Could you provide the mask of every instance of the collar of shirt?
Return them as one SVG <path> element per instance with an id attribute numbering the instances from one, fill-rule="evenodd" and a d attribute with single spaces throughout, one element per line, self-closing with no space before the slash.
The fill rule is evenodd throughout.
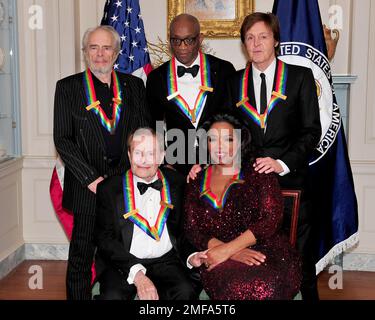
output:
<path id="1" fill-rule="evenodd" d="M 109 87 L 107 83 L 103 83 L 100 79 L 97 78 L 93 72 L 91 72 L 94 84 L 95 88 L 96 87 L 100 86 L 105 88 L 108 89 L 112 89 L 113 84 L 112 77 L 111 78 L 111 84 Z"/>
<path id="2" fill-rule="evenodd" d="M 177 58 L 176 57 L 176 62 L 175 71 L 177 75 L 177 70 L 178 66 L 182 66 L 186 68 L 188 68 L 195 65 L 199 65 L 200 67 L 200 58 L 199 53 L 197 57 L 194 61 L 190 66 L 187 66 L 180 62 L 179 62 Z M 200 77 L 197 76 L 200 74 L 198 71 L 198 75 L 195 77 L 191 76 L 193 75 L 189 73 L 186 73 L 180 78 L 177 80 L 184 79 L 190 79 L 188 80 L 195 79 L 193 80 L 198 79 L 200 83 Z"/>
<path id="3" fill-rule="evenodd" d="M 196 77 L 193 77 L 190 73 L 186 73 L 181 78 L 177 77 L 178 90 L 180 94 L 188 104 L 190 110 L 193 110 L 195 105 L 196 99 L 200 91 L 199 88 L 201 84 L 200 69 Z M 203 107 L 197 116 L 196 121 L 193 125 L 196 129 L 200 120 L 203 111 Z M 200 56 L 198 55 L 194 62 L 193 62 L 191 66 L 196 65 L 200 65 Z M 188 67 L 183 64 L 176 59 L 176 67 L 175 71 L 177 74 L 177 67 L 180 66 Z M 207 98 L 206 96 L 203 103 L 205 107 L 205 105 Z"/>
<path id="4" fill-rule="evenodd" d="M 154 220 L 160 208 L 160 204 L 159 203 L 161 198 L 160 191 L 153 188 L 148 188 L 145 193 L 141 195 L 137 185 L 138 182 L 142 182 L 148 184 L 153 182 L 157 180 L 157 174 L 149 181 L 147 181 L 137 176 L 133 175 L 134 191 L 136 208 L 141 212 L 138 213 L 149 221 L 149 222 L 154 223 Z"/>
<path id="5" fill-rule="evenodd" d="M 155 174 L 155 176 L 149 181 L 147 181 L 139 177 L 134 174 L 133 175 L 133 179 L 135 188 L 138 188 L 136 187 L 138 182 L 142 182 L 148 184 L 149 184 L 157 180 L 158 178 L 157 174 Z M 149 187 L 148 191 L 150 189 Z M 157 191 L 156 189 L 155 191 Z"/>
<path id="6" fill-rule="evenodd" d="M 266 75 L 267 86 L 268 86 L 268 82 L 271 81 L 273 82 L 276 69 L 276 58 L 275 58 L 272 63 L 268 66 L 266 70 L 262 72 L 253 65 L 255 64 L 252 64 L 252 68 L 253 74 L 254 83 L 259 81 L 259 86 L 261 83 L 261 79 L 260 74 L 263 73 Z"/>

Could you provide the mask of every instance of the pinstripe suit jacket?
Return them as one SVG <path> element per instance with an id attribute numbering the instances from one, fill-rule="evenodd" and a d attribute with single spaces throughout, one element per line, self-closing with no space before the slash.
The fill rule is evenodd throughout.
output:
<path id="1" fill-rule="evenodd" d="M 101 176 L 105 178 L 120 174 L 129 168 L 129 161 L 127 153 L 127 137 L 131 131 L 141 126 L 149 125 L 149 117 L 146 105 L 144 84 L 139 78 L 117 72 L 123 95 L 123 119 L 125 123 L 122 138 L 122 145 L 118 146 L 122 151 L 122 155 L 118 165 L 114 167 L 110 166 L 106 153 L 106 147 L 101 128 L 100 120 L 94 112 L 86 110 L 87 103 L 83 83 L 83 72 L 73 75 L 58 81 L 56 85 L 54 108 L 54 141 L 56 149 L 65 164 L 64 190 L 63 197 L 63 207 L 74 212 L 81 212 L 87 214 L 95 214 L 95 194 L 88 189 L 88 185 Z"/>

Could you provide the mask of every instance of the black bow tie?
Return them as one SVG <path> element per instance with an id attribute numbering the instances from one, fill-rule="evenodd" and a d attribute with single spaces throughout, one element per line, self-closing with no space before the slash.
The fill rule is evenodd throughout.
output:
<path id="1" fill-rule="evenodd" d="M 183 66 L 178 66 L 177 69 L 177 73 L 178 77 L 182 77 L 185 73 L 191 73 L 193 77 L 197 77 L 196 76 L 198 73 L 200 67 L 198 66 L 200 65 L 194 65 L 194 66 L 187 68 Z"/>
<path id="2" fill-rule="evenodd" d="M 143 195 L 147 190 L 150 187 L 159 191 L 162 189 L 163 185 L 162 181 L 159 179 L 149 184 L 143 183 L 144 182 L 139 182 L 138 181 L 137 186 L 139 190 L 141 195 Z"/>

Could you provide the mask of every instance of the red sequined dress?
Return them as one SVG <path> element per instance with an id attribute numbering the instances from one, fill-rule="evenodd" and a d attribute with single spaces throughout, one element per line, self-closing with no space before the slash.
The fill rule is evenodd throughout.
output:
<path id="1" fill-rule="evenodd" d="M 259 266 L 249 266 L 243 263 L 232 260 L 228 260 L 208 272 L 203 265 L 200 269 L 204 289 L 211 299 L 218 300 L 251 300 L 274 299 L 291 299 L 298 293 L 301 280 L 301 267 L 298 253 L 290 245 L 287 237 L 281 230 L 283 206 L 283 200 L 276 176 L 272 174 L 267 175 L 254 172 L 251 165 L 244 166 L 239 175 L 233 178 L 233 182 L 224 195 L 222 208 L 216 209 L 221 205 L 220 201 L 214 202 L 216 196 L 210 192 L 205 194 L 204 183 L 207 187 L 207 169 L 199 174 L 197 178 L 187 185 L 185 203 L 185 230 L 187 238 L 200 250 L 206 250 L 209 239 L 216 238 L 224 242 L 228 242 L 236 238 L 248 229 L 255 235 L 257 242 L 252 248 L 263 253 L 266 257 L 266 261 Z"/>

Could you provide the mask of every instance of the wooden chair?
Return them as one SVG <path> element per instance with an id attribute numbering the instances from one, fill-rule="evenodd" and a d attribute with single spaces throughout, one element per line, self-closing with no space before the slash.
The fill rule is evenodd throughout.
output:
<path id="1" fill-rule="evenodd" d="M 284 221 L 288 224 L 283 226 L 289 231 L 289 241 L 293 248 L 296 244 L 297 234 L 298 218 L 300 205 L 301 191 L 299 190 L 291 190 L 283 189 L 282 194 L 284 198 Z M 292 212 L 289 214 L 285 214 L 289 212 L 288 211 Z M 287 218 L 290 217 L 290 222 Z"/>

